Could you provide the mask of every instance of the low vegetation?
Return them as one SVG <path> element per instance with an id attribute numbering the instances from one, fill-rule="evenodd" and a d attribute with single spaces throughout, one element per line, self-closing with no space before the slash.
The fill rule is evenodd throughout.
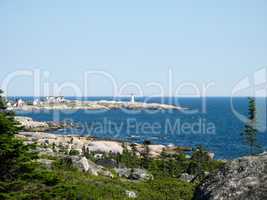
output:
<path id="1" fill-rule="evenodd" d="M 40 166 L 35 166 L 34 170 L 29 173 L 20 174 L 20 175 L 16 180 L 0 183 L 0 199 L 48 199 L 46 200 L 54 199 L 127 199 L 125 190 L 134 191 L 138 194 L 138 199 L 191 199 L 193 194 L 194 188 L 193 184 L 188 183 L 171 178 L 161 178 L 144 182 L 135 182 L 122 180 L 119 178 L 108 178 L 100 176 L 93 176 L 73 169 L 69 169 L 61 166 L 57 166 L 50 170 L 45 169 Z"/>

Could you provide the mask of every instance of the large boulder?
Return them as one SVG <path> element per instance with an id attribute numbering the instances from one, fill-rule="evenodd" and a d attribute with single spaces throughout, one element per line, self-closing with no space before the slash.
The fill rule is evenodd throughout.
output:
<path id="1" fill-rule="evenodd" d="M 95 162 L 97 163 L 95 164 L 100 165 L 107 168 L 117 168 L 118 166 L 117 162 L 113 159 L 100 159 Z"/>
<path id="2" fill-rule="evenodd" d="M 193 175 L 191 175 L 187 173 L 183 173 L 180 175 L 180 179 L 186 182 L 190 182 L 194 180 L 195 176 Z"/>
<path id="3" fill-rule="evenodd" d="M 46 155 L 53 157 L 57 157 L 57 153 L 52 150 L 54 149 L 48 148 L 36 147 L 35 151 L 34 149 L 33 151 L 39 154 L 39 156 Z"/>
<path id="4" fill-rule="evenodd" d="M 105 170 L 100 170 L 99 173 L 99 175 L 111 178 L 114 178 L 114 176 L 111 171 Z"/>
<path id="5" fill-rule="evenodd" d="M 91 161 L 86 158 L 87 157 L 73 156 L 67 156 L 66 155 L 65 160 L 70 160 L 73 167 L 77 168 L 79 170 L 84 172 L 88 172 L 93 175 L 98 175 L 98 173 L 102 168 L 97 165 Z"/>
<path id="6" fill-rule="evenodd" d="M 127 198 L 135 198 L 133 199 L 137 198 L 137 195 L 135 191 L 131 191 L 127 190 L 125 191 Z"/>
<path id="7" fill-rule="evenodd" d="M 121 154 L 123 150 L 121 143 L 114 141 L 93 141 L 89 143 L 87 147 L 88 147 L 89 151 L 93 152 L 97 152 L 110 153 L 110 152 L 115 153 L 119 153 Z"/>
<path id="8" fill-rule="evenodd" d="M 230 199 L 239 200 L 258 200 L 267 199 L 267 153 L 256 156 L 250 156 L 244 157 L 227 162 L 220 170 L 215 173 L 211 173 L 203 182 L 196 191 L 195 199 L 204 200 L 232 200 Z"/>
<path id="9" fill-rule="evenodd" d="M 24 129 L 31 129 L 40 128 L 45 129 L 49 128 L 49 125 L 45 122 L 33 121 L 33 119 L 29 117 L 20 116 L 16 116 L 15 119 Z"/>
<path id="10" fill-rule="evenodd" d="M 135 168 L 137 169 L 121 168 L 116 168 L 114 169 L 116 173 L 117 173 L 119 177 L 121 177 L 133 180 L 153 180 L 153 175 L 147 172 L 147 170 L 143 169 Z"/>
<path id="11" fill-rule="evenodd" d="M 89 161 L 86 157 L 74 156 L 66 156 L 65 159 L 68 163 L 70 161 L 73 167 L 74 167 L 81 171 L 90 173 L 91 174 L 96 176 L 100 175 L 109 177 L 113 177 L 112 173 L 104 169 L 103 167 L 96 164 L 90 160 Z"/>

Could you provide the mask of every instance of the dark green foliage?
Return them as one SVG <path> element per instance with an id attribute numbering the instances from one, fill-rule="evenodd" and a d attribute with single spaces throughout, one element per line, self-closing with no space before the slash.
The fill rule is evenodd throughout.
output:
<path id="1" fill-rule="evenodd" d="M 178 178 L 181 174 L 186 172 L 186 173 L 198 176 L 200 176 L 200 178 L 204 178 L 203 177 L 204 172 L 209 172 L 215 170 L 219 168 L 223 165 L 222 161 L 213 160 L 209 158 L 208 152 L 201 147 L 197 147 L 193 152 L 191 158 L 191 159 L 186 158 L 186 154 L 179 154 L 169 155 L 164 152 L 161 156 L 161 159 L 152 159 L 150 162 L 149 167 L 149 171 L 156 177 L 174 177 Z"/>
<path id="2" fill-rule="evenodd" d="M 16 125 L 18 123 L 15 123 L 13 119 L 9 117 L 4 113 L 1 113 L 0 111 L 0 135 L 8 135 L 12 136 L 17 133 L 19 129 L 18 128 Z"/>
<path id="3" fill-rule="evenodd" d="M 137 155 L 137 145 L 135 143 L 131 143 L 133 144 L 130 144 L 131 150 L 134 155 Z"/>
<path id="4" fill-rule="evenodd" d="M 31 159 L 35 158 L 35 154 L 34 153 L 30 153 L 29 149 L 30 147 L 29 146 L 25 146 L 21 141 L 12 136 L 5 134 L 1 134 L 0 137 L 0 161 L 1 159 L 0 166 L 0 180 L 13 179 L 17 176 L 18 173 L 22 173 L 31 169 L 29 162 L 32 160 Z"/>
<path id="5" fill-rule="evenodd" d="M 49 171 L 38 166 L 36 166 L 34 171 L 23 176 L 12 182 L 0 182 L 0 198 L 9 200 L 36 199 L 48 200 L 53 199 L 59 200 L 64 199 L 68 199 L 73 200 L 78 199 L 85 200 L 92 199 L 111 200 L 109 199 L 123 200 L 127 199 L 125 190 L 135 191 L 139 200 L 153 199 L 157 200 L 166 199 L 181 199 L 188 200 L 192 198 L 195 186 L 195 185 L 172 178 L 160 178 L 152 181 L 142 182 L 123 181 L 119 179 L 112 179 L 99 176 L 99 177 L 94 176 L 72 169 L 66 168 L 61 165 L 54 167 L 52 171 Z"/>
<path id="6" fill-rule="evenodd" d="M 242 134 L 242 135 L 244 138 L 244 142 L 249 146 L 250 150 L 250 154 L 253 155 L 259 153 L 261 150 L 261 146 L 258 144 L 257 139 L 257 130 L 256 125 L 257 127 L 256 114 L 256 105 L 255 98 L 249 97 L 248 100 L 248 119 L 246 124 L 245 125 L 244 131 Z"/>
<path id="7" fill-rule="evenodd" d="M 73 149 L 71 149 L 69 153 L 69 155 L 79 155 L 81 153 L 77 150 Z"/>
<path id="8" fill-rule="evenodd" d="M 136 154 L 136 151 L 132 151 L 128 150 L 128 148 L 126 144 L 123 145 L 123 150 L 122 154 L 118 154 L 110 155 L 109 157 L 117 161 L 118 164 L 121 164 L 128 168 L 138 168 L 140 165 L 141 160 L 140 159 Z"/>
<path id="9" fill-rule="evenodd" d="M 168 200 L 181 199 L 192 199 L 194 190 L 194 185 L 192 184 L 180 181 L 177 181 L 177 179 L 167 178 L 162 178 L 164 179 L 159 179 L 152 181 L 151 180 L 149 185 L 152 191 L 155 191 L 150 197 L 149 199 L 164 199 Z"/>
<path id="10" fill-rule="evenodd" d="M 2 96 L 3 94 L 3 92 L 0 88 L 0 111 L 6 110 L 7 106 L 6 105 L 6 99 Z"/>
<path id="11" fill-rule="evenodd" d="M 205 150 L 204 147 L 200 146 L 197 146 L 195 150 L 194 150 L 192 154 L 191 159 L 198 162 L 206 162 L 212 159 L 210 157 L 208 154 L 208 151 Z"/>
<path id="12" fill-rule="evenodd" d="M 141 159 L 142 166 L 143 168 L 147 169 L 149 168 L 150 156 L 149 158 L 150 151 L 149 146 L 151 143 L 150 141 L 146 140 L 145 140 L 143 144 L 144 146 L 144 151 L 142 153 L 142 161 Z"/>
<path id="13" fill-rule="evenodd" d="M 74 169 L 72 163 L 72 159 L 69 157 L 65 157 L 60 159 L 55 163 L 55 166 L 59 168 L 70 169 Z"/>
<path id="14" fill-rule="evenodd" d="M 149 171 L 156 177 L 171 177 L 178 178 L 180 174 L 184 171 L 184 168 L 180 165 L 183 163 L 178 163 L 174 158 L 172 159 L 154 159 L 150 161 L 149 166 Z"/>
<path id="15" fill-rule="evenodd" d="M 47 186 L 52 186 L 56 185 L 60 181 L 58 176 L 52 171 L 46 170 L 47 169 L 42 169 L 40 166 L 36 165 L 35 166 L 34 170 L 33 170 L 29 173 L 23 174 L 25 175 L 20 176 L 21 179 L 26 180 L 38 180 L 38 182 L 39 182 L 46 185 Z"/>
<path id="16" fill-rule="evenodd" d="M 4 109 L 6 109 L 6 102 L 2 95 L 2 91 L 0 91 L 0 110 L 1 108 L 0 116 L 0 161 L 1 159 L 0 166 L 0 180 L 14 179 L 19 173 L 23 173 L 30 170 L 31 168 L 29 163 L 31 159 L 35 157 L 35 155 L 28 150 L 32 147 L 24 145 L 22 141 L 15 138 L 15 134 L 17 133 L 19 129 L 13 117 L 13 113 L 8 112 Z"/>
<path id="17" fill-rule="evenodd" d="M 191 161 L 187 169 L 187 173 L 196 175 L 201 176 L 204 174 L 205 168 L 205 164 L 209 162 L 211 160 L 209 156 L 207 151 L 205 151 L 205 150 L 202 146 L 198 146 L 193 152 L 191 157 Z"/>
<path id="18" fill-rule="evenodd" d="M 199 179 L 205 178 L 204 177 L 205 172 L 210 172 L 215 170 L 221 167 L 224 163 L 224 162 L 211 159 L 208 153 L 202 146 L 198 146 L 193 152 L 191 157 L 190 162 L 187 168 L 187 173 L 196 175 L 198 178 Z"/>
<path id="19" fill-rule="evenodd" d="M 59 147 L 59 152 L 62 153 L 67 154 L 67 148 L 64 146 L 63 145 L 61 142 L 58 147 Z"/>

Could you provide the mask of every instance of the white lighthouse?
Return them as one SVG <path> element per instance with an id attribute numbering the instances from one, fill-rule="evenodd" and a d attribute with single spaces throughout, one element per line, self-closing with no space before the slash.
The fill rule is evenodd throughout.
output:
<path id="1" fill-rule="evenodd" d="M 135 103 L 135 97 L 132 93 L 131 96 L 131 103 Z"/>

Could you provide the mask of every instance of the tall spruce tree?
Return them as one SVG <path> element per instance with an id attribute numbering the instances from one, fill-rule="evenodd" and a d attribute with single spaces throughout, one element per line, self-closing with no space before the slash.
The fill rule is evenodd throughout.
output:
<path id="1" fill-rule="evenodd" d="M 255 98 L 251 97 L 249 97 L 248 100 L 248 119 L 245 125 L 244 131 L 242 134 L 244 138 L 245 143 L 249 146 L 249 150 L 251 155 L 253 155 L 257 153 L 261 150 L 261 146 L 258 144 L 257 139 L 257 128 L 256 109 L 256 105 Z"/>
<path id="2" fill-rule="evenodd" d="M 6 105 L 6 100 L 3 96 L 3 92 L 0 88 L 0 111 L 2 111 L 6 110 L 7 106 Z"/>
<path id="3" fill-rule="evenodd" d="M 6 110 L 7 106 L 6 105 L 6 99 L 2 95 L 2 90 L 0 90 L 0 180 L 15 179 L 19 174 L 29 170 L 31 168 L 29 162 L 30 160 L 36 156 L 29 151 L 29 146 L 24 145 L 22 141 L 16 138 L 14 135 L 18 133 L 19 129 L 15 120 L 14 121 L 13 113 Z"/>
<path id="4" fill-rule="evenodd" d="M 142 162 L 142 167 L 146 169 L 148 169 L 149 165 L 150 159 L 149 155 L 150 153 L 149 145 L 151 145 L 151 141 L 147 140 L 146 139 L 143 143 L 144 149 L 143 154 L 142 152 L 143 156 L 142 154 L 143 157 Z"/>

